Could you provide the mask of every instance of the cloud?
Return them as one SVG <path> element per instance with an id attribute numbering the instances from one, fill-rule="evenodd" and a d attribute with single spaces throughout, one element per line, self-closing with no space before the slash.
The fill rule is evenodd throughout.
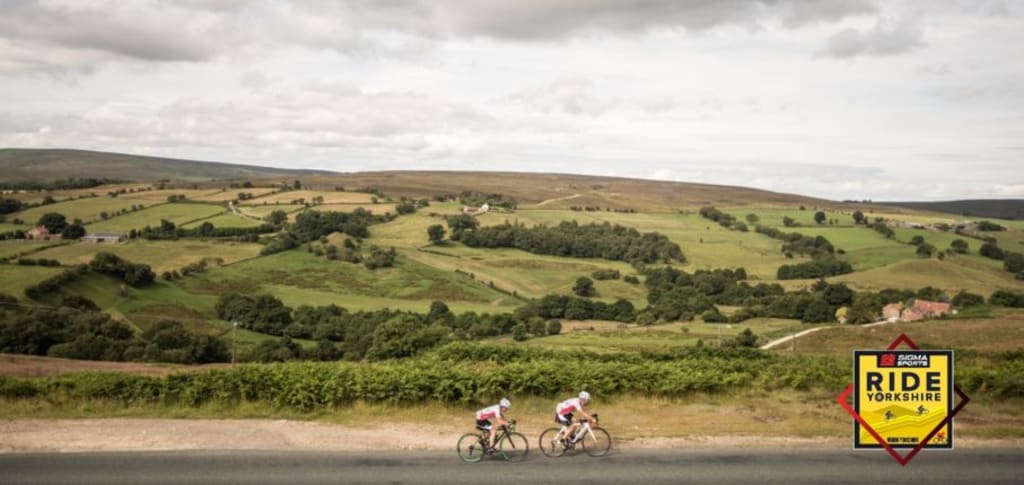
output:
<path id="1" fill-rule="evenodd" d="M 303 0 L 285 3 L 269 0 L 199 0 L 131 2 L 104 0 L 85 2 L 66 0 L 4 0 L 0 5 L 0 44 L 8 48 L 0 52 L 0 69 L 9 72 L 63 69 L 85 73 L 104 63 L 115 61 L 150 62 L 207 62 L 224 55 L 252 50 L 262 52 L 294 46 L 341 52 L 348 55 L 378 57 L 417 55 L 424 41 L 478 37 L 515 41 L 558 41 L 595 34 L 636 35 L 659 29 L 699 31 L 732 24 L 754 28 L 775 20 L 790 28 L 817 22 L 831 22 L 876 10 L 868 0 L 836 2 L 821 0 L 640 0 L 629 2 L 614 0 L 486 0 L 467 2 L 459 0 Z M 404 40 L 396 43 L 380 42 L 381 34 Z M 34 62 L 25 61 L 25 52 L 33 54 Z"/>
<path id="2" fill-rule="evenodd" d="M 922 39 L 923 29 L 916 21 L 905 19 L 894 21 L 881 18 L 872 30 L 863 30 L 848 28 L 834 34 L 828 40 L 827 47 L 821 54 L 837 58 L 850 58 L 862 55 L 873 56 L 884 56 L 902 53 L 924 45 Z"/>

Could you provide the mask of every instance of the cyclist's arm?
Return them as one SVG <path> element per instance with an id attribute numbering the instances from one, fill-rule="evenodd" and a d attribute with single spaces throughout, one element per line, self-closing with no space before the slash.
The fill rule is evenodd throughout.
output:
<path id="1" fill-rule="evenodd" d="M 583 409 L 582 404 L 578 409 L 579 413 L 583 416 L 582 417 L 589 421 L 593 423 L 594 421 L 593 417 Z"/>

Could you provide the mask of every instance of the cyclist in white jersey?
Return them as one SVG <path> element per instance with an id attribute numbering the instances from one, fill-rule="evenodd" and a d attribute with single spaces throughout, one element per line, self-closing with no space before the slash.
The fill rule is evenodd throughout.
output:
<path id="1" fill-rule="evenodd" d="M 490 420 L 494 419 L 502 426 L 509 426 L 509 421 L 504 417 L 511 405 L 510 401 L 506 398 L 502 398 L 498 404 L 483 408 L 476 412 L 476 427 L 482 431 L 484 431 L 488 434 L 489 446 L 489 451 L 493 451 L 496 436 L 492 431 L 492 424 Z"/>
<path id="2" fill-rule="evenodd" d="M 568 399 L 560 403 L 556 407 L 556 414 L 555 418 L 556 422 L 566 426 L 566 430 L 565 435 L 560 434 L 556 435 L 555 440 L 562 439 L 567 439 L 572 436 L 583 419 L 594 423 L 593 419 L 584 409 L 584 405 L 590 401 L 591 395 L 586 391 L 582 391 L 577 397 Z M 574 423 L 573 414 L 577 410 L 581 416 Z"/>

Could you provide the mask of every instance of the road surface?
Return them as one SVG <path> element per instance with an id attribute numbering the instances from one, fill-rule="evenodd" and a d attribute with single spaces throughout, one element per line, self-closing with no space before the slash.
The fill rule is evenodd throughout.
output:
<path id="1" fill-rule="evenodd" d="M 860 485 L 873 484 L 993 483 L 1016 484 L 1024 483 L 1024 449 L 983 449 L 922 452 L 904 468 L 884 452 L 843 450 L 771 449 L 687 449 L 679 450 L 615 450 L 604 458 L 592 458 L 582 455 L 548 459 L 533 451 L 524 463 L 506 463 L 493 459 L 474 464 L 462 464 L 453 452 L 408 451 L 343 453 L 212 451 L 122 453 L 0 454 L 0 482 L 7 485 L 72 483 L 89 484 L 272 484 L 353 483 L 385 484 L 404 483 L 461 484 L 517 484 L 540 483 L 579 484 L 666 484 L 689 483 L 712 484 L 751 483 L 780 484 L 845 483 Z"/>

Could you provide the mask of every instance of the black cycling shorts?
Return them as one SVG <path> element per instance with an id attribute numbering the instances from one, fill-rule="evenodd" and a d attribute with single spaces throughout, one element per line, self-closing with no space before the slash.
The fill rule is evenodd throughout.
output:
<path id="1" fill-rule="evenodd" d="M 482 420 L 478 419 L 477 421 L 476 419 L 476 427 L 481 430 L 491 430 L 492 426 L 492 423 L 488 420 Z"/>
<path id="2" fill-rule="evenodd" d="M 555 420 L 558 424 L 568 425 L 572 423 L 573 414 L 569 413 L 565 415 L 560 415 L 556 413 Z"/>

